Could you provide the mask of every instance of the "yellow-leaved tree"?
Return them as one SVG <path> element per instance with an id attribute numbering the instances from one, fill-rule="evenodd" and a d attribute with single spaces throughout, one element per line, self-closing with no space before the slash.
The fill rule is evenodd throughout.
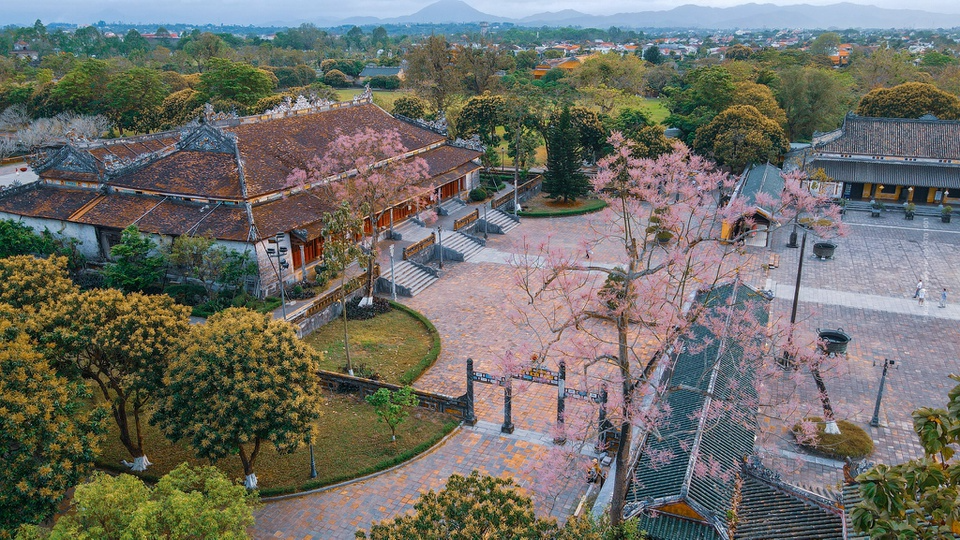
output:
<path id="1" fill-rule="evenodd" d="M 170 296 L 122 292 L 114 289 L 96 289 L 80 293 L 73 293 L 61 299 L 59 309 L 50 314 L 50 329 L 42 338 L 62 369 L 76 371 L 85 379 L 93 382 L 110 410 L 119 430 L 120 440 L 134 459 L 132 463 L 124 463 L 136 471 L 144 471 L 150 464 L 143 447 L 142 423 L 145 412 L 160 384 L 174 345 L 189 329 L 189 308 L 176 304 Z"/>
<path id="2" fill-rule="evenodd" d="M 300 340 L 290 324 L 244 308 L 230 308 L 209 318 L 206 324 L 193 326 L 182 342 L 164 377 L 162 395 L 152 419 L 171 441 L 187 440 L 199 457 L 215 460 L 239 453 L 246 475 L 245 486 L 255 490 L 257 483 L 254 467 L 263 443 L 273 444 L 279 452 L 292 452 L 310 439 L 313 424 L 320 416 L 321 404 L 317 374 L 319 354 Z"/>
<path id="3" fill-rule="evenodd" d="M 22 319 L 17 310 L 6 304 L 0 305 L 0 437 L 0 538 L 10 538 L 21 524 L 39 523 L 53 514 L 66 491 L 89 473 L 103 432 L 104 410 L 85 411 L 82 402 L 88 393 L 82 382 L 68 380 L 58 375 L 36 348 L 29 336 L 22 329 Z"/>

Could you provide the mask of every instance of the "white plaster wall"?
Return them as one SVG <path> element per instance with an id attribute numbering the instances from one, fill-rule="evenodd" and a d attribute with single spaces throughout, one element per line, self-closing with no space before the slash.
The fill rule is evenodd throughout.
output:
<path id="1" fill-rule="evenodd" d="M 95 227 L 91 225 L 81 224 L 52 219 L 28 217 L 10 213 L 0 212 L 0 219 L 11 219 L 29 226 L 39 233 L 47 229 L 56 236 L 74 238 L 81 242 L 77 249 L 88 259 L 97 259 L 101 258 Z"/>

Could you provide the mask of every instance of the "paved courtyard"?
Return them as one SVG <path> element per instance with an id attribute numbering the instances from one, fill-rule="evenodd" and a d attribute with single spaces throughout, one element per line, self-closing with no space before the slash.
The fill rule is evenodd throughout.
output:
<path id="1" fill-rule="evenodd" d="M 821 261 L 811 258 L 811 245 L 807 246 L 798 319 L 811 337 L 817 328 L 842 328 L 853 336 L 845 363 L 826 374 L 828 391 L 838 415 L 865 428 L 878 445 L 872 461 L 899 462 L 922 454 L 911 428 L 910 411 L 922 405 L 941 405 L 952 382 L 945 375 L 960 372 L 960 266 L 960 224 L 943 224 L 927 217 L 908 222 L 893 212 L 878 220 L 862 212 L 845 215 L 850 235 L 839 240 L 835 260 Z M 513 418 L 518 431 L 507 437 L 498 432 L 502 417 L 502 388 L 477 384 L 479 425 L 461 428 L 430 454 L 370 479 L 308 495 L 265 504 L 257 514 L 257 538 L 352 538 L 356 529 L 409 511 L 420 492 L 441 488 L 451 473 L 469 474 L 473 469 L 512 476 L 533 495 L 539 513 L 563 517 L 573 511 L 587 486 L 576 473 L 546 495 L 535 490 L 543 472 L 533 469 L 550 449 L 556 417 L 556 387 L 514 384 Z M 443 351 L 437 363 L 415 384 L 416 388 L 458 396 L 465 391 L 465 359 L 474 358 L 477 370 L 494 373 L 505 351 L 532 351 L 543 328 L 520 328 L 509 316 L 517 294 L 510 260 L 524 237 L 535 242 L 549 238 L 552 247 L 580 251 L 593 217 L 586 216 L 543 220 L 527 219 L 507 236 L 491 236 L 484 256 L 467 263 L 447 263 L 443 278 L 415 298 L 402 300 L 434 321 L 442 337 Z M 773 317 L 789 318 L 799 250 L 785 247 L 788 230 L 774 233 L 769 248 L 749 248 L 757 255 L 747 278 L 757 286 L 774 290 Z M 800 454 L 788 437 L 773 437 L 774 445 L 766 451 L 766 462 L 781 469 L 786 480 L 817 488 L 829 487 L 840 481 L 840 463 Z M 889 372 L 878 428 L 869 428 L 883 359 L 894 359 L 900 368 Z M 806 380 L 798 387 L 799 415 L 821 412 L 812 381 Z M 568 399 L 568 423 L 591 420 L 595 412 L 589 404 Z M 593 262 L 615 263 L 616 245 L 590 246 Z M 928 287 L 927 304 L 920 307 L 912 297 L 916 281 L 922 277 Z M 779 268 L 767 271 L 760 268 L 770 250 L 782 254 Z M 948 308 L 937 308 L 938 291 L 945 286 L 951 294 Z M 568 386 L 576 388 L 589 384 L 580 373 L 569 373 Z M 567 447 L 587 451 L 592 444 L 573 441 Z"/>

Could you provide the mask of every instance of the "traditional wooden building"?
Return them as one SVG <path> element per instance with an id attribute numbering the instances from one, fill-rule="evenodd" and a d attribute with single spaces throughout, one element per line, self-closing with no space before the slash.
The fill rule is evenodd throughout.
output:
<path id="1" fill-rule="evenodd" d="M 685 340 L 697 346 L 683 347 L 665 375 L 667 392 L 661 398 L 669 407 L 662 424 L 646 433 L 641 440 L 641 453 L 633 468 L 626 500 L 625 517 L 636 517 L 651 540 L 680 540 L 843 539 L 842 509 L 834 502 L 784 483 L 768 472 L 753 458 L 759 403 L 754 388 L 758 369 L 755 360 L 744 356 L 744 340 L 764 341 L 762 335 L 739 335 L 731 328 L 721 331 L 704 323 L 694 325 Z M 697 293 L 694 309 L 704 309 L 703 319 L 714 310 L 732 307 L 747 310 L 763 325 L 768 319 L 770 298 L 738 281 Z"/>
<path id="2" fill-rule="evenodd" d="M 288 248 L 285 257 L 291 271 L 284 276 L 286 282 L 310 277 L 310 270 L 322 256 L 321 217 L 336 205 L 319 185 L 349 174 L 346 170 L 307 186 L 293 185 L 287 180 L 295 168 L 306 169 L 309 160 L 324 154 L 324 149 L 340 134 L 351 134 L 367 127 L 379 130 L 397 130 L 407 153 L 390 159 L 419 157 L 427 161 L 430 177 L 422 185 L 435 186 L 442 200 L 458 197 L 477 183 L 479 151 L 452 144 L 443 134 L 395 118 L 372 103 L 369 92 L 352 101 L 258 116 L 211 121 L 164 133 L 89 143 L 72 143 L 49 149 L 33 164 L 40 181 L 0 193 L 0 218 L 14 218 L 38 230 L 44 229 L 79 240 L 82 252 L 91 259 L 105 259 L 125 227 L 134 225 L 165 243 L 182 234 L 207 236 L 228 247 L 253 254 L 260 267 L 258 294 L 272 294 L 279 288 L 275 262 L 266 253 L 268 239 Z M 420 201 L 397 201 L 378 226 L 398 223 L 420 209 Z"/>
<path id="3" fill-rule="evenodd" d="M 779 168 L 768 163 L 763 165 L 750 165 L 741 176 L 731 196 L 731 201 L 743 201 L 749 212 L 733 223 L 724 221 L 721 235 L 724 240 L 732 240 L 746 234 L 744 242 L 751 245 L 766 246 L 770 230 L 775 223 L 774 209 L 759 203 L 757 197 L 761 193 L 767 195 L 771 201 L 779 201 L 784 187 L 783 171 Z"/>
<path id="4" fill-rule="evenodd" d="M 847 199 L 884 201 L 898 203 L 939 204 L 949 199 L 952 204 L 960 200 L 960 121 L 940 120 L 932 116 L 926 116 L 919 119 L 898 119 L 863 117 L 852 115 L 846 117 L 841 128 L 832 132 L 815 134 L 810 156 L 804 165 L 809 172 L 822 167 L 828 176 L 844 183 L 842 196 Z"/>

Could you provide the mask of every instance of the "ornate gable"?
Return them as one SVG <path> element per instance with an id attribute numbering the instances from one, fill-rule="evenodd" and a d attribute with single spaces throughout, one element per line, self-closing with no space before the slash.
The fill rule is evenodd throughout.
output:
<path id="1" fill-rule="evenodd" d="M 88 153 L 80 150 L 70 145 L 64 145 L 51 155 L 49 155 L 32 164 L 35 171 L 40 174 L 52 169 L 75 172 L 92 174 L 99 177 L 99 171 L 96 160 Z"/>
<path id="2" fill-rule="evenodd" d="M 207 123 L 203 123 L 189 132 L 183 135 L 177 145 L 178 150 L 186 150 L 212 152 L 227 153 L 232 154 L 236 152 L 236 142 L 233 136 Z"/>

